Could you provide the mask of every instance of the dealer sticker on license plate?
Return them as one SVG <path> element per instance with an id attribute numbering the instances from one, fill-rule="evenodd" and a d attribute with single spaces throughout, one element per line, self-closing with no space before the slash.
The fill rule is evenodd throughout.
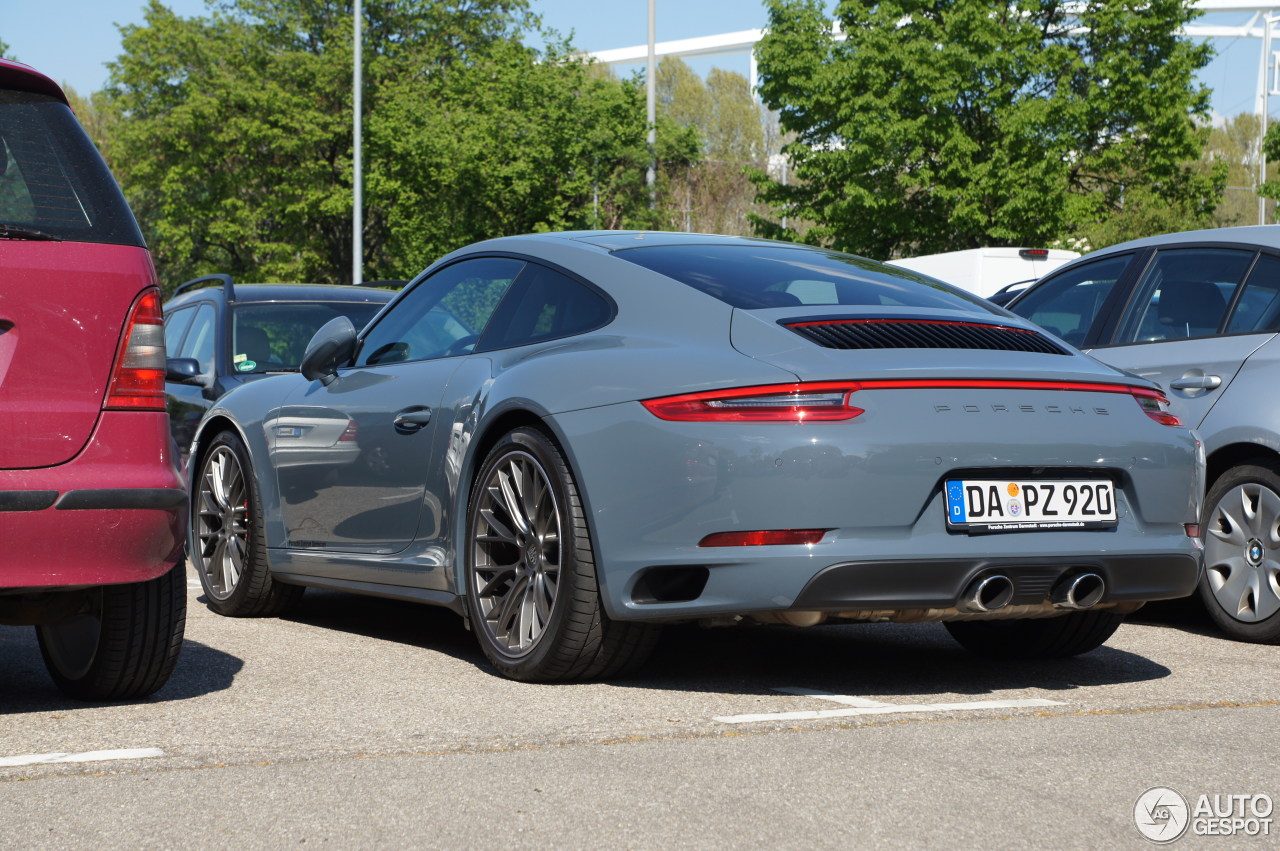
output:
<path id="1" fill-rule="evenodd" d="M 1024 531 L 1103 528 L 1116 526 L 1116 506 L 1113 483 L 1103 480 L 947 480 L 945 486 L 948 527 L 975 531 Z"/>

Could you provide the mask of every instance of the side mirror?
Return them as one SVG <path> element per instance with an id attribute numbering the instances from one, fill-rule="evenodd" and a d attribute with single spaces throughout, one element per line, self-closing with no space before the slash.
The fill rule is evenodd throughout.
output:
<path id="1" fill-rule="evenodd" d="M 357 333 L 350 319 L 344 315 L 331 320 L 319 329 L 308 344 L 299 367 L 301 374 L 309 380 L 320 380 L 326 387 L 336 379 L 338 368 L 348 363 L 354 357 L 357 340 Z"/>
<path id="2" fill-rule="evenodd" d="M 165 380 L 171 382 L 192 385 L 202 385 L 204 381 L 199 362 L 192 358 L 167 358 L 166 363 L 166 371 Z"/>

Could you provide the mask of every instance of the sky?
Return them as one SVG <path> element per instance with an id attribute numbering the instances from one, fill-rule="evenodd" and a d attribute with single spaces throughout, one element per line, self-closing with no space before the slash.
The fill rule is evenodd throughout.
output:
<path id="1" fill-rule="evenodd" d="M 103 88 L 107 77 L 106 63 L 119 55 L 120 43 L 117 24 L 141 23 L 145 0 L 0 0 L 0 40 L 9 44 L 11 55 L 84 94 Z M 542 16 L 545 24 L 565 34 L 573 33 L 576 46 L 591 51 L 643 44 L 647 37 L 647 0 L 532 0 L 532 8 Z M 766 23 L 766 13 L 760 0 L 656 0 L 656 40 L 672 40 L 759 28 Z M 1220 55 L 1200 73 L 1200 80 L 1213 89 L 1212 107 L 1221 117 L 1255 109 L 1260 41 L 1247 39 L 1217 39 L 1214 46 Z M 695 70 L 705 74 L 713 65 L 747 75 L 750 62 L 745 54 L 690 61 Z M 161 0 L 180 16 L 206 15 L 206 0 Z M 1202 17 L 1202 24 L 1242 25 L 1250 16 L 1240 13 L 1219 13 Z M 1271 106 L 1273 116 L 1280 107 L 1280 97 L 1274 97 Z"/>

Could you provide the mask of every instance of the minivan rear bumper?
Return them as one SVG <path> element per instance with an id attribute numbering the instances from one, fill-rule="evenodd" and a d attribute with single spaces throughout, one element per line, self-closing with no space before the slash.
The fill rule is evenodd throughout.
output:
<path id="1" fill-rule="evenodd" d="M 102 585 L 146 581 L 166 572 L 181 559 L 185 538 L 186 493 L 184 479 L 169 438 L 168 415 L 162 412 L 107 411 L 102 413 L 89 442 L 75 458 L 64 464 L 42 469 L 0 470 L 0 590 Z"/>

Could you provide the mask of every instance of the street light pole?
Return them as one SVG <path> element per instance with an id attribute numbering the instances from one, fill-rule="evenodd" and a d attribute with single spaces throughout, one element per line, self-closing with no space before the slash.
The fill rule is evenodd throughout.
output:
<path id="1" fill-rule="evenodd" d="M 656 84 L 655 53 L 656 29 L 655 0 L 648 0 L 648 47 L 646 87 L 648 134 L 647 139 L 650 157 L 646 177 L 651 209 L 656 208 Z"/>
<path id="2" fill-rule="evenodd" d="M 355 0 L 354 9 L 353 130 L 353 199 L 352 284 L 362 283 L 363 226 L 362 149 L 362 0 Z"/>

